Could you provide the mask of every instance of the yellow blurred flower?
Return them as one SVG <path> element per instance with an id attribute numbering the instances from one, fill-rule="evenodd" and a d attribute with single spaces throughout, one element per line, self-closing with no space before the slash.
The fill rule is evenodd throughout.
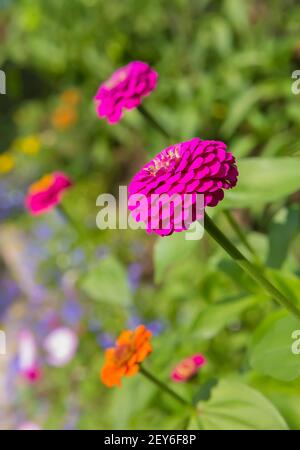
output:
<path id="1" fill-rule="evenodd" d="M 73 88 L 71 88 L 66 90 L 61 94 L 61 98 L 62 102 L 70 106 L 75 106 L 80 102 L 81 98 L 80 93 L 77 89 Z"/>
<path id="2" fill-rule="evenodd" d="M 14 167 L 15 165 L 15 161 L 14 156 L 7 152 L 0 154 L 0 173 L 5 174 L 5 173 L 9 173 Z"/>
<path id="3" fill-rule="evenodd" d="M 59 106 L 54 112 L 52 116 L 52 123 L 55 128 L 61 130 L 63 130 L 76 123 L 77 119 L 77 113 L 75 109 L 73 107 L 69 106 Z"/>
<path id="4" fill-rule="evenodd" d="M 17 139 L 14 145 L 14 147 L 26 154 L 31 155 L 35 154 L 39 152 L 41 147 L 41 142 L 38 136 L 34 135 L 29 135 L 31 136 L 25 136 L 27 137 Z"/>

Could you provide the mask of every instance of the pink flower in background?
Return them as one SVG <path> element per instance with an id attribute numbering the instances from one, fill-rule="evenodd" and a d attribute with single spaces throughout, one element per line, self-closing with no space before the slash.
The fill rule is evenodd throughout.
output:
<path id="1" fill-rule="evenodd" d="M 135 108 L 141 104 L 142 98 L 149 95 L 155 88 L 157 83 L 158 75 L 148 64 L 140 61 L 134 61 L 115 71 L 112 75 L 110 79 L 101 84 L 94 99 L 96 103 L 98 116 L 103 119 L 105 116 L 110 124 L 116 124 L 122 117 L 124 108 L 128 110 Z"/>
<path id="2" fill-rule="evenodd" d="M 136 221 L 145 223 L 148 232 L 154 232 L 161 235 L 169 235 L 176 231 L 182 231 L 188 229 L 191 223 L 202 218 L 206 206 L 214 207 L 223 199 L 225 190 L 236 186 L 238 173 L 234 156 L 226 150 L 226 144 L 220 141 L 201 140 L 200 138 L 194 138 L 188 141 L 173 145 L 165 149 L 142 168 L 133 178 L 128 188 L 129 195 L 128 202 L 128 207 L 131 211 L 132 216 Z M 203 203 L 200 210 L 198 204 L 199 194 L 202 194 Z M 153 203 L 153 195 L 160 196 L 159 202 Z M 177 197 L 170 209 L 170 196 Z M 168 222 L 167 226 L 161 224 Z M 136 200 L 141 196 L 141 201 Z M 143 201 L 146 196 L 146 203 Z"/>
<path id="3" fill-rule="evenodd" d="M 59 327 L 53 331 L 45 338 L 43 346 L 46 351 L 48 355 L 47 360 L 49 364 L 57 367 L 66 365 L 73 357 L 76 352 L 78 344 L 78 339 L 76 333 L 71 329 L 67 327 Z"/>
<path id="4" fill-rule="evenodd" d="M 28 430 L 41 430 L 41 428 L 37 423 L 31 422 L 25 422 L 23 423 L 16 429 L 21 431 Z"/>
<path id="5" fill-rule="evenodd" d="M 176 382 L 185 382 L 197 374 L 199 368 L 206 364 L 206 360 L 202 354 L 196 354 L 189 357 L 180 362 L 174 369 L 171 374 L 171 379 Z"/>
<path id="6" fill-rule="evenodd" d="M 40 180 L 31 185 L 28 191 L 27 195 L 25 199 L 25 207 L 29 210 L 31 214 L 36 215 L 44 213 L 50 210 L 54 207 L 60 202 L 63 192 L 71 186 L 72 184 L 70 180 L 64 173 L 60 172 L 55 172 L 48 175 L 43 176 Z"/>
<path id="7" fill-rule="evenodd" d="M 19 359 L 19 367 L 22 377 L 26 379 L 29 383 L 34 383 L 41 378 L 41 371 L 37 363 L 37 348 L 35 339 L 31 331 L 27 330 L 23 330 L 20 334 L 19 339 L 19 349 L 18 353 Z"/>

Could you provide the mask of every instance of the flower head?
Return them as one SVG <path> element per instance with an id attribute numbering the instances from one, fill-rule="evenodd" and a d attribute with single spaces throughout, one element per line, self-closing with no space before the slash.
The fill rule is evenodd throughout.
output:
<path id="1" fill-rule="evenodd" d="M 20 333 L 19 340 L 19 349 L 18 353 L 19 359 L 19 367 L 22 377 L 26 379 L 30 383 L 34 383 L 41 378 L 41 371 L 37 363 L 37 348 L 36 341 L 34 336 L 30 330 L 25 329 Z"/>
<path id="2" fill-rule="evenodd" d="M 176 382 L 185 382 L 196 375 L 200 367 L 206 364 L 206 360 L 202 354 L 196 354 L 189 357 L 180 362 L 174 369 L 171 374 L 171 379 Z"/>
<path id="3" fill-rule="evenodd" d="M 35 135 L 31 135 L 21 138 L 17 139 L 14 144 L 14 148 L 15 147 L 22 152 L 28 155 L 33 155 L 38 153 L 41 147 L 41 142 L 39 137 Z"/>
<path id="4" fill-rule="evenodd" d="M 182 231 L 188 229 L 191 223 L 203 217 L 203 210 L 206 206 L 215 207 L 224 197 L 223 189 L 230 189 L 236 185 L 238 173 L 234 157 L 231 153 L 226 151 L 226 144 L 220 141 L 201 140 L 199 137 L 191 140 L 173 145 L 165 149 L 141 169 L 134 177 L 128 187 L 129 197 L 128 205 L 134 219 L 145 223 L 148 232 L 154 232 L 161 235 L 169 235 L 176 231 Z M 198 203 L 198 194 L 202 194 L 202 201 L 200 210 Z"/>
<path id="5" fill-rule="evenodd" d="M 73 105 L 66 104 L 66 105 L 59 106 L 54 112 L 52 116 L 52 124 L 56 129 L 61 131 L 66 129 L 70 127 L 72 125 L 76 123 L 77 119 L 77 111 L 75 110 Z"/>
<path id="6" fill-rule="evenodd" d="M 28 191 L 27 195 L 25 199 L 25 205 L 30 212 L 34 215 L 38 215 L 50 210 L 60 202 L 62 194 L 65 190 L 69 188 L 72 184 L 70 180 L 64 173 L 58 172 L 54 172 L 54 173 L 43 176 L 40 180 L 31 185 Z"/>
<path id="7" fill-rule="evenodd" d="M 7 152 L 0 154 L 0 173 L 4 174 L 8 173 L 13 169 L 15 165 L 15 161 L 14 157 L 11 153 Z"/>
<path id="8" fill-rule="evenodd" d="M 61 101 L 66 104 L 71 106 L 75 106 L 80 102 L 81 98 L 80 93 L 77 89 L 73 88 L 72 88 L 65 90 L 61 95 Z"/>
<path id="9" fill-rule="evenodd" d="M 151 333 L 144 325 L 139 325 L 134 331 L 130 330 L 123 331 L 117 340 L 115 346 L 106 350 L 105 355 L 105 362 L 101 372 L 101 380 L 107 387 L 120 386 L 121 384 L 121 378 L 124 376 L 134 376 L 139 370 L 139 365 L 147 356 L 152 351 L 152 347 L 150 343 Z"/>
<path id="10" fill-rule="evenodd" d="M 114 72 L 111 77 L 100 86 L 94 99 L 97 106 L 97 112 L 100 118 L 106 117 L 110 124 L 116 123 L 121 119 L 124 109 L 130 110 L 140 105 L 142 98 L 149 95 L 155 88 L 157 83 L 158 75 L 148 64 L 140 61 L 134 61 Z"/>
<path id="11" fill-rule="evenodd" d="M 17 430 L 24 431 L 30 430 L 30 431 L 34 430 L 38 431 L 41 430 L 41 426 L 34 422 L 23 422 L 17 429 Z"/>
<path id="12" fill-rule="evenodd" d="M 43 345 L 48 354 L 47 360 L 49 364 L 58 367 L 64 366 L 72 359 L 76 352 L 78 344 L 78 339 L 76 334 L 71 328 L 65 327 L 59 327 L 51 332 L 46 338 Z"/>

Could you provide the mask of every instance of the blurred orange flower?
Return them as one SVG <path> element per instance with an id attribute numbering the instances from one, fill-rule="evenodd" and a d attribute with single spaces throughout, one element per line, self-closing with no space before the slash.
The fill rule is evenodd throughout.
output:
<path id="1" fill-rule="evenodd" d="M 63 130 L 74 124 L 77 120 L 77 113 L 75 109 L 71 106 L 59 106 L 54 112 L 52 116 L 52 123 L 54 127 L 60 130 Z"/>
<path id="2" fill-rule="evenodd" d="M 124 376 L 134 376 L 139 370 L 139 365 L 147 356 L 152 351 L 152 347 L 150 341 L 152 334 L 144 325 L 139 325 L 134 331 L 128 330 L 123 331 L 117 340 L 115 347 L 107 349 L 105 353 L 105 362 L 101 372 L 101 379 L 104 384 L 109 387 L 117 386 L 121 386 L 121 378 Z"/>
<path id="3" fill-rule="evenodd" d="M 80 102 L 81 98 L 80 94 L 78 90 L 74 88 L 71 88 L 66 90 L 61 94 L 61 98 L 62 102 L 70 106 L 75 106 Z"/>

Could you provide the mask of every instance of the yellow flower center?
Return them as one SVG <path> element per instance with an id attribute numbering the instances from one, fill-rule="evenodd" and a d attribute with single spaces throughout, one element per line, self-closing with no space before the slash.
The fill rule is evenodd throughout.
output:
<path id="1" fill-rule="evenodd" d="M 53 183 L 54 181 L 54 176 L 51 174 L 47 174 L 49 175 L 44 175 L 41 179 L 31 185 L 29 189 L 29 192 L 32 194 L 47 190 Z"/>
<path id="2" fill-rule="evenodd" d="M 149 165 L 145 170 L 147 170 L 151 175 L 155 176 L 158 171 L 162 169 L 163 169 L 167 170 L 169 167 L 171 162 L 175 159 L 180 159 L 179 149 L 179 145 L 175 145 L 175 147 L 168 150 L 164 150 L 161 155 L 160 157 L 157 157 L 152 160 L 153 164 Z"/>
<path id="3" fill-rule="evenodd" d="M 126 69 L 122 69 L 124 70 L 120 70 L 117 74 L 114 74 L 109 80 L 104 83 L 104 85 L 110 89 L 112 89 L 113 88 L 126 79 L 127 75 L 127 71 Z"/>
<path id="4" fill-rule="evenodd" d="M 134 352 L 134 348 L 132 343 L 130 341 L 130 343 L 118 345 L 115 350 L 114 358 L 116 366 L 121 366 L 125 364 L 132 356 Z"/>
<path id="5" fill-rule="evenodd" d="M 187 378 L 193 375 L 194 374 L 195 366 L 194 362 L 190 360 L 188 360 L 183 362 L 177 367 L 177 371 L 179 375 L 183 378 Z"/>

